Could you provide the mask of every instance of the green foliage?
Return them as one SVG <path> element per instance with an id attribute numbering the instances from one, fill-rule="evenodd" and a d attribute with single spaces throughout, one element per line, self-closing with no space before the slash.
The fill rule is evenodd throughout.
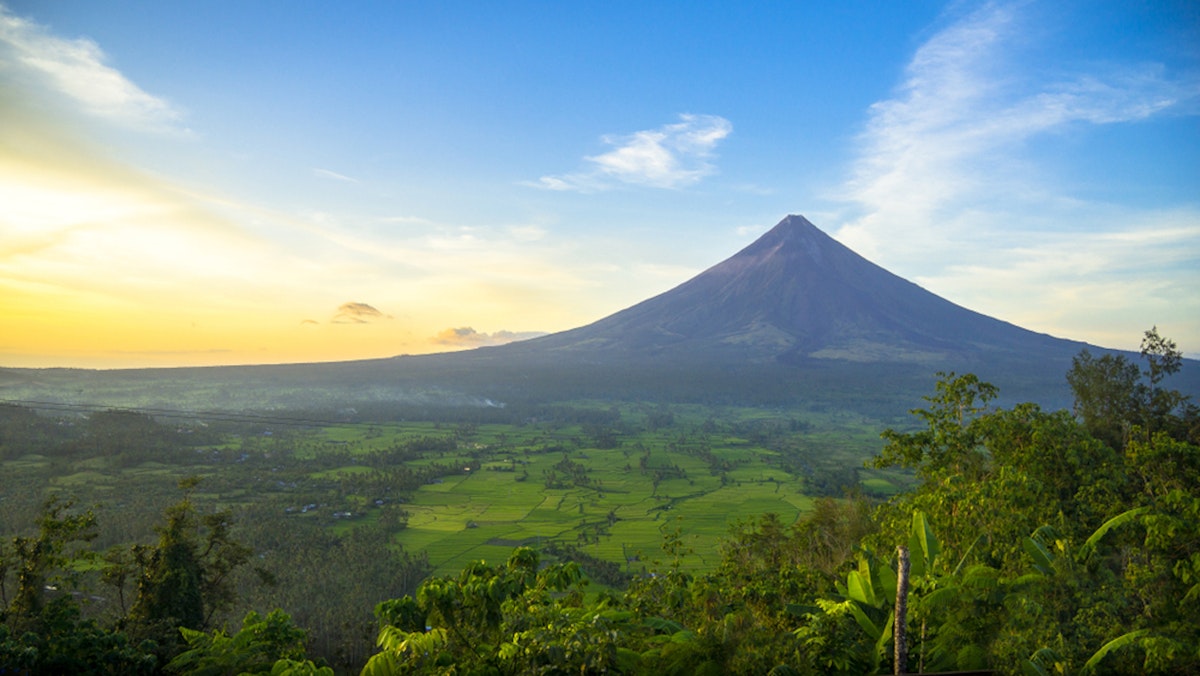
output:
<path id="1" fill-rule="evenodd" d="M 105 629 L 92 620 L 82 618 L 78 606 L 68 596 L 55 598 L 40 609 L 36 616 L 28 617 L 22 622 L 0 624 L 0 664 L 4 670 L 13 669 L 13 673 L 129 676 L 157 673 L 158 660 L 151 645 L 134 645 L 123 632 Z"/>
<path id="2" fill-rule="evenodd" d="M 913 492 L 895 497 L 876 514 L 883 529 L 866 541 L 879 552 L 903 537 L 906 525 L 912 552 L 941 552 L 935 557 L 914 556 L 914 614 L 922 629 L 914 653 L 923 669 L 965 669 L 1014 664 L 1028 673 L 1075 672 L 1090 663 L 1111 672 L 1188 672 L 1197 668 L 1198 624 L 1186 618 L 1200 616 L 1200 553 L 1200 449 L 1174 433 L 1180 400 L 1163 394 L 1162 378 L 1174 370 L 1173 346 L 1157 342 L 1148 331 L 1146 383 L 1121 359 L 1078 357 L 1070 377 L 1077 394 L 1078 423 L 1063 413 L 1046 413 L 1030 403 L 1008 409 L 982 410 L 971 395 L 976 384 L 970 379 L 941 384 L 929 410 L 916 411 L 926 427 L 909 433 L 890 432 L 879 465 L 910 465 L 922 481 Z M 1119 446 L 1095 439 L 1121 429 Z M 1105 417 L 1116 413 L 1128 416 L 1113 427 Z M 1140 425 L 1151 419 L 1159 432 L 1147 433 Z M 944 535 L 933 548 L 928 534 Z M 1171 406 L 1154 406 L 1155 397 Z"/>
<path id="3" fill-rule="evenodd" d="M 868 553 L 859 559 L 859 568 L 848 573 L 845 587 L 838 586 L 839 593 L 851 602 L 848 608 L 851 614 L 872 642 L 869 657 L 870 666 L 869 673 L 875 673 L 884 665 L 890 652 L 895 618 L 893 608 L 896 597 L 897 579 L 896 573 L 888 563 L 874 559 Z"/>
<path id="4" fill-rule="evenodd" d="M 431 578 L 420 586 L 415 597 L 379 603 L 375 611 L 381 623 L 377 643 L 382 651 L 368 660 L 363 674 L 438 673 L 449 664 L 468 672 L 498 670 L 504 673 L 591 673 L 616 668 L 618 661 L 616 639 L 609 625 L 629 620 L 629 615 L 582 610 L 581 585 L 585 582 L 577 563 L 553 564 L 540 569 L 540 556 L 530 548 L 517 548 L 504 565 L 490 566 L 481 561 L 470 565 L 455 578 Z"/>
<path id="5" fill-rule="evenodd" d="M 1104 644 L 1095 654 L 1084 663 L 1082 670 L 1083 673 L 1093 673 L 1109 654 L 1122 649 L 1130 645 L 1135 644 L 1144 636 L 1148 633 L 1148 630 L 1135 630 L 1121 635 Z"/>
<path id="6" fill-rule="evenodd" d="M 747 565 L 751 577 L 732 574 L 743 569 L 728 560 L 717 573 L 699 577 L 682 571 L 679 560 L 688 553 L 675 528 L 664 530 L 663 550 L 670 557 L 665 569 L 637 577 L 625 594 L 602 594 L 588 602 L 580 592 L 583 581 L 578 567 L 566 563 L 539 568 L 538 557 L 532 550 L 518 548 L 503 567 L 472 563 L 455 578 L 434 578 L 424 582 L 414 599 L 384 602 L 376 610 L 383 625 L 377 641 L 383 650 L 369 661 L 363 674 L 418 673 L 471 673 L 602 673 L 685 674 L 762 673 L 799 660 L 803 642 L 790 633 L 802 603 L 815 603 L 817 593 L 830 587 L 820 574 L 774 556 L 789 547 L 771 548 L 764 543 L 797 541 L 799 529 L 783 529 L 776 517 L 764 517 L 760 529 L 743 523 L 739 538 L 760 544 L 748 554 L 739 551 L 737 560 Z M 814 634 L 809 644 L 822 640 Z"/>
<path id="7" fill-rule="evenodd" d="M 209 634 L 179 625 L 175 616 L 158 617 L 151 623 L 140 617 L 108 628 L 82 614 L 84 609 L 76 596 L 66 593 L 101 558 L 89 551 L 76 551 L 77 543 L 94 538 L 96 519 L 93 513 L 72 511 L 73 504 L 55 499 L 46 502 L 36 537 L 15 537 L 13 551 L 18 570 L 18 583 L 12 606 L 0 618 L 0 667 L 19 669 L 21 674 L 157 674 L 166 660 L 173 657 L 166 667 L 169 672 L 193 674 L 285 673 L 332 676 L 332 672 L 304 659 L 305 633 L 294 626 L 289 616 L 278 610 L 263 618 L 252 612 L 245 619 L 242 630 L 230 638 L 220 631 Z M 206 589 L 204 575 L 220 574 L 231 557 L 217 553 L 229 536 L 218 523 L 203 520 L 208 531 L 207 548 L 194 557 L 181 559 L 200 567 L 199 591 Z M 193 536 L 183 526 L 191 516 L 187 500 L 168 512 L 160 547 L 171 548 Z M 127 572 L 130 561 L 110 549 L 102 576 L 108 576 L 113 567 Z M 160 643 L 153 640 L 158 629 L 176 627 L 184 642 L 178 651 L 173 640 Z M 188 582 L 173 571 L 155 583 L 163 585 L 182 585 Z M 179 563 L 167 554 L 161 558 L 150 557 L 142 561 Z M 139 601 L 144 604 L 147 581 L 145 575 Z M 177 600 L 181 597 L 159 594 L 156 600 Z M 133 628 L 133 641 L 123 627 Z"/>
<path id="8" fill-rule="evenodd" d="M 78 548 L 78 543 L 88 542 L 96 537 L 96 519 L 94 511 L 74 512 L 74 501 L 63 501 L 54 495 L 44 503 L 38 523 L 38 534 L 34 536 L 19 536 L 12 538 L 11 555 L 0 550 L 0 557 L 7 563 L 1 568 L 6 568 L 9 558 L 16 564 L 17 586 L 8 611 L 15 616 L 34 616 L 43 609 L 46 588 L 73 587 L 79 577 L 71 563 L 90 554 Z"/>
<path id="9" fill-rule="evenodd" d="M 375 650 L 377 624 L 371 611 L 381 600 L 411 594 L 431 571 L 424 556 L 413 556 L 393 543 L 391 531 L 377 522 L 360 523 L 336 533 L 316 519 L 277 514 L 252 513 L 238 516 L 237 538 L 255 545 L 255 556 L 233 576 L 242 600 L 233 608 L 280 607 L 290 612 L 295 622 L 311 631 L 310 656 L 323 658 L 338 670 L 358 669 Z M 261 584 L 252 565 L 270 570 L 274 578 L 274 584 Z M 231 610 L 216 614 L 226 622 Z"/>
<path id="10" fill-rule="evenodd" d="M 231 637 L 221 630 L 208 633 L 180 627 L 180 632 L 186 644 L 186 649 L 174 657 L 166 666 L 167 672 L 197 676 L 233 676 L 245 674 L 307 673 L 304 658 L 306 633 L 293 624 L 290 616 L 277 608 L 265 617 L 251 611 L 243 620 L 241 629 Z M 289 661 L 277 670 L 278 663 L 284 660 Z"/>
<path id="11" fill-rule="evenodd" d="M 856 494 L 845 499 L 819 498 L 814 501 L 812 510 L 790 527 L 782 522 L 778 514 L 770 512 L 753 519 L 736 523 L 720 547 L 722 558 L 721 575 L 741 577 L 749 581 L 756 577 L 798 567 L 826 574 L 831 581 L 844 563 L 852 558 L 858 542 L 875 528 L 870 517 L 871 506 L 863 496 Z"/>
<path id="12" fill-rule="evenodd" d="M 383 601 L 376 605 L 374 612 L 381 628 L 389 626 L 408 632 L 422 631 L 426 626 L 425 622 L 426 614 L 410 595 L 399 599 L 392 599 Z"/>
<path id="13" fill-rule="evenodd" d="M 1085 349 L 1075 359 L 1066 377 L 1075 395 L 1075 413 L 1089 432 L 1114 448 L 1122 449 L 1138 429 L 1143 440 L 1160 431 L 1167 432 L 1174 438 L 1200 444 L 1200 412 L 1182 393 L 1164 386 L 1164 380 L 1182 368 L 1182 355 L 1174 341 L 1160 335 L 1155 326 L 1144 334 L 1140 353 L 1147 366 L 1141 370 L 1122 355 L 1104 355 L 1096 359 Z"/>
<path id="14" fill-rule="evenodd" d="M 202 515 L 197 514 L 190 496 L 199 480 L 183 480 L 179 485 L 186 491 L 183 500 L 167 509 L 164 515 L 165 523 L 158 529 L 160 541 L 154 546 L 133 546 L 133 557 L 140 569 L 136 598 L 129 615 L 131 621 L 145 626 L 166 625 L 198 630 L 206 626 L 213 613 L 231 602 L 235 593 L 230 583 L 230 574 L 249 559 L 251 551 L 249 547 L 233 539 L 230 532 L 231 514 L 225 511 Z"/>
<path id="15" fill-rule="evenodd" d="M 915 432 L 901 433 L 888 429 L 882 435 L 887 443 L 873 464 L 877 467 L 900 466 L 915 469 L 918 476 L 928 482 L 950 476 L 973 478 L 982 472 L 987 457 L 979 451 L 980 439 L 977 428 L 971 424 L 976 417 L 986 411 L 988 402 L 995 398 L 997 389 L 994 385 L 981 381 L 973 374 L 961 375 L 940 373 L 935 394 L 924 398 L 931 404 L 928 409 L 916 409 L 911 412 L 925 423 L 925 427 Z"/>
<path id="16" fill-rule="evenodd" d="M 809 663 L 818 673 L 841 674 L 870 674 L 878 668 L 878 652 L 853 612 L 855 602 L 850 600 L 836 601 L 822 599 L 817 602 L 817 611 L 804 614 L 804 622 L 794 632 Z"/>
<path id="17" fill-rule="evenodd" d="M 336 676 L 334 671 L 330 666 L 318 665 L 311 660 L 296 660 L 284 658 L 275 662 L 270 672 L 270 676 Z"/>
<path id="18" fill-rule="evenodd" d="M 893 498 L 877 515 L 883 528 L 878 544 L 906 538 L 912 512 L 921 512 L 940 525 L 942 550 L 957 561 L 971 549 L 979 561 L 1014 573 L 1025 560 L 1020 539 L 1042 524 L 1052 524 L 1073 537 L 1083 534 L 1087 524 L 1103 515 L 1120 498 L 1123 487 L 1120 459 L 1113 450 L 1091 438 L 1064 412 L 1046 413 L 1034 404 L 1021 404 L 1010 410 L 983 411 L 974 406 L 942 406 L 939 416 L 922 415 L 937 432 L 927 429 L 908 433 L 884 432 L 889 443 L 878 462 L 886 465 L 900 455 L 921 459 L 916 473 L 924 479 L 914 491 Z M 940 388 L 948 392 L 970 391 L 970 379 L 958 386 Z M 946 465 L 945 458 L 966 457 L 970 460 Z M 959 410 L 972 412 L 959 418 Z"/>
<path id="19" fill-rule="evenodd" d="M 913 577 L 921 578 L 931 574 L 941 550 L 941 547 L 924 513 L 920 511 L 915 511 L 912 516 L 912 524 L 909 547 L 911 552 L 920 553 L 918 557 L 913 559 L 911 573 Z"/>
<path id="20" fill-rule="evenodd" d="M 363 676 L 385 676 L 402 673 L 416 673 L 428 666 L 446 666 L 449 662 L 443 652 L 449 644 L 446 629 L 434 628 L 427 631 L 405 631 L 397 627 L 385 626 L 380 629 L 377 644 L 381 652 L 371 657 L 361 672 Z"/>
<path id="21" fill-rule="evenodd" d="M 1138 404 L 1138 382 L 1140 375 L 1138 367 L 1123 355 L 1106 354 L 1096 358 L 1085 348 L 1074 359 L 1066 378 L 1074 394 L 1074 413 L 1090 433 L 1114 448 L 1121 448 L 1128 433 L 1128 426 L 1135 416 Z"/>

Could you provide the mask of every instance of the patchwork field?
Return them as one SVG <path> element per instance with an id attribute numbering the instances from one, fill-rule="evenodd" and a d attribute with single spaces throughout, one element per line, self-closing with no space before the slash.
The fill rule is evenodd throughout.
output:
<path id="1" fill-rule="evenodd" d="M 814 485 L 814 477 L 835 473 L 869 493 L 885 495 L 896 490 L 895 477 L 858 469 L 878 444 L 877 431 L 860 421 L 821 419 L 818 424 L 802 423 L 757 410 L 737 411 L 738 426 L 718 426 L 697 415 L 677 414 L 671 425 L 652 430 L 628 425 L 619 431 L 586 425 L 448 425 L 418 424 L 328 428 L 310 437 L 296 455 L 317 458 L 324 449 L 341 447 L 355 459 L 424 439 L 454 436 L 454 448 L 441 452 L 425 452 L 403 463 L 411 469 L 437 470 L 437 476 L 426 481 L 404 499 L 407 525 L 394 539 L 407 551 L 424 551 L 437 574 L 452 574 L 473 560 L 502 561 L 516 545 L 555 543 L 571 545 L 587 555 L 636 571 L 652 560 L 661 559 L 664 534 L 676 532 L 689 552 L 683 565 L 698 572 L 718 563 L 717 545 L 734 523 L 773 511 L 787 524 L 805 515 L 822 488 Z M 313 479 L 343 478 L 376 470 L 365 465 L 348 465 L 311 473 Z M 636 412 L 622 411 L 621 419 L 636 418 Z"/>
<path id="2" fill-rule="evenodd" d="M 879 449 L 879 423 L 847 414 L 672 406 L 580 402 L 557 412 L 558 420 L 527 419 L 519 424 L 420 421 L 330 424 L 305 427 L 264 424 L 230 433 L 210 433 L 201 444 L 186 426 L 173 431 L 188 447 L 166 439 L 156 448 L 136 449 L 121 441 L 76 444 L 66 456 L 23 454 L 2 461 L 7 505 L 32 515 L 43 496 L 54 493 L 99 506 L 108 524 L 118 523 L 113 540 L 149 530 L 153 518 L 179 496 L 174 484 L 186 476 L 205 477 L 194 497 L 216 507 L 240 510 L 246 519 L 280 518 L 345 534 L 365 525 L 391 532 L 391 543 L 411 554 L 425 553 L 436 574 L 452 574 L 473 560 L 501 561 L 522 544 L 566 546 L 632 573 L 665 556 L 660 548 L 666 534 L 677 536 L 688 552 L 682 564 L 699 572 L 718 562 L 718 543 L 735 523 L 772 511 L 788 524 L 804 516 L 819 495 L 840 497 L 853 488 L 881 497 L 896 492 L 906 477 L 862 468 L 864 460 Z M 96 439 L 143 439 L 168 433 L 144 419 L 112 417 L 102 424 L 116 426 Z M 145 427 L 120 432 L 121 424 Z"/>

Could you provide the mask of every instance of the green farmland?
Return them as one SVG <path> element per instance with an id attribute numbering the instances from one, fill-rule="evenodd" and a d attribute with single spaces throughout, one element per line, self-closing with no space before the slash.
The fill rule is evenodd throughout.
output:
<path id="1" fill-rule="evenodd" d="M 704 460 L 658 445 L 653 451 L 638 453 L 584 448 L 574 451 L 531 454 L 496 453 L 480 467 L 463 466 L 463 473 L 420 488 L 406 508 L 409 513 L 408 527 L 398 537 L 406 549 L 424 549 L 439 572 L 455 571 L 473 559 L 501 560 L 518 544 L 527 544 L 543 538 L 569 542 L 598 558 L 625 563 L 627 556 L 656 553 L 664 528 L 680 527 L 693 544 L 696 567 L 706 567 L 705 554 L 737 518 L 774 511 L 790 522 L 810 505 L 802 479 L 769 465 L 769 451 L 750 447 L 722 454 L 746 461 L 727 472 L 712 471 Z M 583 468 L 589 484 L 548 488 L 546 477 L 560 473 L 554 469 L 565 461 Z"/>
<path id="2" fill-rule="evenodd" d="M 403 499 L 407 525 L 394 538 L 405 550 L 425 553 L 436 574 L 451 574 L 473 560 L 502 561 L 515 546 L 553 543 L 572 546 L 589 557 L 618 564 L 629 573 L 642 570 L 644 564 L 660 556 L 664 533 L 677 531 L 689 552 L 683 563 L 696 572 L 710 569 L 717 561 L 716 545 L 735 522 L 771 512 L 790 524 L 811 508 L 813 495 L 831 492 L 828 476 L 838 478 L 834 493 L 856 486 L 869 493 L 885 495 L 896 490 L 896 478 L 857 468 L 879 443 L 874 428 L 863 422 L 824 420 L 797 425 L 793 419 L 754 410 L 727 412 L 726 425 L 693 415 L 665 427 L 649 430 L 634 411 L 623 412 L 613 428 L 552 424 L 448 426 L 419 423 L 327 428 L 304 438 L 296 453 L 315 460 L 331 448 L 342 448 L 353 462 L 364 462 L 387 449 L 431 437 L 454 438 L 453 449 L 423 453 L 404 462 L 408 468 L 430 470 L 429 478 Z M 365 464 L 353 464 L 310 473 L 314 481 L 338 476 L 345 482 L 375 469 Z"/>
<path id="3" fill-rule="evenodd" d="M 7 533 L 31 532 L 46 499 L 55 495 L 95 510 L 100 529 L 92 545 L 99 551 L 154 541 L 163 511 L 180 499 L 179 481 L 192 476 L 201 480 L 190 496 L 200 511 L 231 510 L 235 536 L 254 549 L 254 566 L 272 575 L 278 584 L 263 587 L 249 571 L 236 582 L 243 605 L 224 610 L 219 621 L 235 621 L 250 608 L 287 607 L 303 625 L 320 628 L 318 652 L 362 660 L 372 647 L 373 604 L 404 595 L 430 575 L 454 575 L 471 561 L 504 562 L 519 545 L 532 545 L 549 560 L 577 560 L 597 587 L 621 588 L 637 574 L 661 567 L 667 537 L 679 543 L 684 555 L 670 558 L 692 572 L 710 571 L 719 563 L 719 545 L 734 524 L 771 513 L 790 524 L 809 512 L 817 496 L 841 497 L 853 490 L 884 498 L 912 481 L 907 475 L 863 468 L 863 462 L 880 448 L 879 430 L 887 424 L 847 413 L 624 403 L 573 402 L 536 412 L 490 411 L 491 421 L 472 410 L 392 421 L 307 422 L 299 412 L 274 421 L 266 416 L 231 422 L 197 416 L 170 419 L 127 410 L 80 414 L 41 412 L 9 406 L 0 411 L 0 527 Z M 109 602 L 89 609 L 101 618 L 116 611 Z"/>
<path id="4" fill-rule="evenodd" d="M 417 420 L 350 423 L 308 427 L 262 424 L 217 430 L 198 420 L 182 425 L 130 413 L 55 420 L 40 449 L 15 446 L 1 462 L 9 527 L 19 527 L 22 514 L 32 515 L 47 494 L 65 495 L 115 515 L 122 535 L 149 529 L 155 513 L 174 499 L 174 484 L 187 475 L 205 478 L 197 495 L 216 507 L 242 510 L 246 526 L 266 516 L 341 533 L 375 522 L 389 511 L 392 543 L 410 553 L 425 553 L 436 574 L 454 572 L 473 559 L 502 560 L 519 544 L 557 543 L 634 572 L 659 555 L 664 533 L 677 531 L 690 551 L 684 565 L 700 572 L 715 563 L 716 544 L 735 522 L 772 511 L 789 524 L 810 509 L 814 495 L 840 497 L 852 488 L 883 497 L 897 490 L 906 477 L 861 467 L 879 448 L 882 423 L 851 415 L 772 410 L 579 402 L 562 408 L 557 419 L 532 419 L 514 423 L 473 423 Z"/>

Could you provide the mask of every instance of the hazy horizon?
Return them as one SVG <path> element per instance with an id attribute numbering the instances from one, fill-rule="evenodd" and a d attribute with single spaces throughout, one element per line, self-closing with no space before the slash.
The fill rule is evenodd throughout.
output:
<path id="1" fill-rule="evenodd" d="M 206 3 L 195 5 L 0 1 L 0 366 L 109 368 L 339 361 L 449 351 L 579 327 L 669 289 L 738 251 L 789 214 L 801 214 L 861 256 L 957 304 L 1040 333 L 1135 351 L 1143 331 L 1154 324 L 1192 358 L 1200 352 L 1200 9 L 1189 3 L 924 2 L 833 6 L 611 3 L 595 7 L 525 3 L 295 7 L 288 3 Z"/>

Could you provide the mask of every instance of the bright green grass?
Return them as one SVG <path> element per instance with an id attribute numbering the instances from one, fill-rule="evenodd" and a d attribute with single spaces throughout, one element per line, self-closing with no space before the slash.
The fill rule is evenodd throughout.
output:
<path id="1" fill-rule="evenodd" d="M 362 513 L 355 513 L 354 518 L 342 519 L 337 519 L 331 527 L 332 531 L 340 535 L 344 535 L 355 528 L 371 524 L 379 520 L 379 512 L 376 510 L 369 510 Z"/>
<path id="2" fill-rule="evenodd" d="M 438 574 L 449 575 L 473 559 L 505 560 L 516 542 L 554 539 L 579 546 L 594 556 L 625 565 L 627 556 L 640 552 L 642 563 L 660 557 L 664 532 L 678 528 L 682 540 L 691 551 L 684 564 L 698 571 L 717 564 L 717 545 L 735 522 L 769 512 L 779 513 L 786 522 L 794 521 L 812 507 L 800 480 L 762 461 L 771 454 L 737 439 L 738 448 L 722 448 L 723 457 L 742 459 L 749 453 L 752 461 L 728 473 L 725 486 L 702 458 L 667 449 L 667 439 L 646 434 L 640 441 L 651 450 L 645 472 L 638 467 L 643 453 L 626 449 L 582 449 L 568 453 L 571 460 L 588 468 L 593 486 L 547 489 L 542 474 L 564 459 L 562 452 L 512 456 L 483 465 L 513 466 L 508 460 L 521 460 L 516 472 L 475 471 L 421 487 L 405 507 L 410 514 L 408 527 L 396 538 L 405 548 L 425 551 Z M 654 485 L 652 478 L 654 469 L 682 469 L 683 477 L 669 475 Z M 516 480 L 524 471 L 529 477 L 523 481 Z M 609 524 L 610 511 L 616 520 Z"/>
<path id="3" fill-rule="evenodd" d="M 885 495 L 893 494 L 899 490 L 895 485 L 885 479 L 879 478 L 867 478 L 862 481 L 863 489 L 870 493 Z"/>

